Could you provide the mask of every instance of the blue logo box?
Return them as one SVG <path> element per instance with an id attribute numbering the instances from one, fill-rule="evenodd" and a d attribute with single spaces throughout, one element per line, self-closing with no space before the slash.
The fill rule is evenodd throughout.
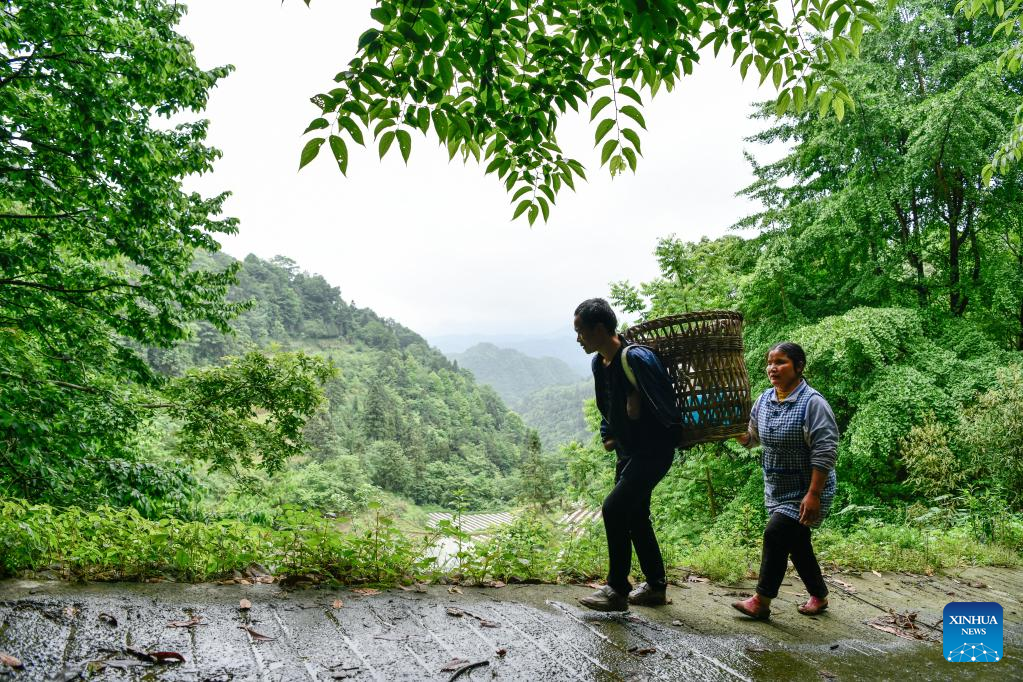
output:
<path id="1" fill-rule="evenodd" d="M 994 602 L 951 602 L 945 606 L 943 613 L 943 655 L 947 662 L 999 662 L 1003 656 L 1003 606 Z"/>

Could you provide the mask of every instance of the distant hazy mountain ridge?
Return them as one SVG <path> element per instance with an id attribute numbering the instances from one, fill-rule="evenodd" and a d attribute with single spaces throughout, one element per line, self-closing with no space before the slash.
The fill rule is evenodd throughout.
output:
<path id="1" fill-rule="evenodd" d="M 528 395 L 545 387 L 577 383 L 580 376 L 563 361 L 553 357 L 533 357 L 512 349 L 500 348 L 490 343 L 478 343 L 462 353 L 448 353 L 448 358 L 463 368 L 472 372 L 477 382 L 491 386 L 506 403 L 513 406 L 519 404 Z"/>
<path id="2" fill-rule="evenodd" d="M 592 381 L 584 378 L 575 370 L 556 357 L 533 357 L 517 350 L 499 347 L 484 341 L 475 345 L 460 353 L 447 353 L 448 358 L 473 374 L 477 382 L 491 386 L 505 402 L 522 417 L 528 426 L 537 430 L 544 446 L 548 449 L 572 440 L 584 440 L 588 437 L 582 410 L 583 400 L 592 397 Z M 585 358 L 584 354 L 577 349 L 579 357 Z"/>

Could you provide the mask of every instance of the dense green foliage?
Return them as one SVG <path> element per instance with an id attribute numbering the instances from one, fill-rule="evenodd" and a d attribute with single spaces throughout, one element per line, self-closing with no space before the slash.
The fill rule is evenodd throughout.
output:
<path id="1" fill-rule="evenodd" d="M 312 99 L 322 113 L 305 130 L 314 134 L 302 150 L 300 168 L 314 159 L 326 142 L 342 174 L 348 170 L 348 141 L 364 145 L 370 129 L 382 158 L 395 143 L 407 162 L 414 132 L 433 130 L 452 156 L 473 157 L 501 178 L 516 205 L 514 217 L 525 214 L 531 224 L 542 214 L 545 221 L 562 185 L 574 188 L 574 176 L 585 177 L 581 163 L 562 152 L 557 141 L 558 118 L 568 110 L 588 106 L 591 120 L 597 120 L 595 142 L 612 175 L 636 166 L 642 149 L 638 129 L 645 129 L 643 90 L 650 99 L 662 88 L 670 91 L 699 61 L 698 49 L 712 43 L 715 53 L 727 44 L 743 76 L 754 65 L 762 83 L 770 78 L 779 91 L 778 110 L 833 109 L 839 118 L 854 104 L 834 69 L 857 53 L 866 25 L 877 24 L 872 0 L 803 0 L 782 12 L 772 4 L 703 0 L 592 3 L 575 0 L 520 1 L 451 0 L 447 2 L 384 0 L 369 13 L 376 25 L 361 34 L 358 54 L 335 79 L 339 86 Z"/>
<path id="2" fill-rule="evenodd" d="M 248 355 L 214 373 L 195 373 L 167 385 L 143 360 L 140 347 L 167 347 L 187 337 L 195 320 L 222 331 L 241 306 L 225 299 L 236 268 L 196 268 L 196 253 L 217 250 L 216 235 L 235 232 L 236 220 L 219 216 L 226 194 L 208 198 L 181 189 L 184 177 L 208 171 L 220 152 L 205 145 L 206 121 L 157 126 L 158 117 L 188 117 L 204 108 L 210 90 L 229 68 L 199 69 L 190 43 L 174 29 L 185 8 L 163 0 L 68 2 L 6 2 L 0 14 L 0 380 L 0 491 L 39 500 L 131 503 L 153 512 L 150 500 L 183 495 L 189 486 L 187 472 L 142 458 L 144 433 L 154 411 L 169 410 L 178 418 L 190 458 L 211 460 L 227 468 L 238 458 L 275 469 L 275 459 L 300 446 L 302 422 L 320 401 L 318 384 L 331 373 L 324 363 L 301 357 L 259 360 Z M 226 390 L 239 391 L 230 405 L 211 404 Z M 211 426 L 226 430 L 213 436 L 199 435 Z M 270 420 L 256 419 L 259 410 L 270 410 Z"/>

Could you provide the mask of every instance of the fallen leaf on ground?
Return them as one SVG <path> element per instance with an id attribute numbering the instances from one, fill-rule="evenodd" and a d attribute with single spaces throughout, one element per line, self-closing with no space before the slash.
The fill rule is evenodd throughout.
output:
<path id="1" fill-rule="evenodd" d="M 333 600 L 332 605 L 331 605 L 333 609 L 339 609 L 343 607 L 343 602 L 340 598 Z"/>
<path id="2" fill-rule="evenodd" d="M 192 618 L 186 621 L 172 621 L 168 623 L 166 627 L 185 628 L 189 628 L 204 624 L 201 616 L 193 616 Z"/>
<path id="3" fill-rule="evenodd" d="M 837 674 L 831 672 L 826 670 L 819 670 L 818 672 L 821 678 L 829 680 L 833 679 L 837 679 Z"/>
<path id="4" fill-rule="evenodd" d="M 875 570 L 872 570 L 871 573 L 875 575 L 875 576 L 879 578 L 883 578 L 882 574 L 879 572 Z"/>
<path id="5" fill-rule="evenodd" d="M 483 586 L 493 588 L 501 588 L 506 586 L 505 582 L 498 580 L 486 581 L 488 582 L 483 583 Z"/>
<path id="6" fill-rule="evenodd" d="M 447 607 L 446 610 L 447 615 L 457 617 L 462 617 L 466 613 L 460 609 L 453 607 Z"/>
<path id="7" fill-rule="evenodd" d="M 184 663 L 185 659 L 181 653 L 170 651 L 158 651 L 156 652 L 150 652 L 150 655 L 156 659 L 161 663 L 166 663 L 172 661 L 176 661 Z"/>
<path id="8" fill-rule="evenodd" d="M 594 589 L 600 589 L 604 586 L 603 585 L 597 582 L 587 582 L 589 583 L 584 583 L 585 586 L 590 587 Z"/>
<path id="9" fill-rule="evenodd" d="M 507 654 L 507 650 L 504 648 L 499 648 L 501 649 L 497 649 L 495 653 L 499 657 L 503 657 Z"/>
<path id="10" fill-rule="evenodd" d="M 682 626 L 683 624 L 684 623 L 680 620 L 676 619 L 671 622 L 671 625 L 676 626 Z"/>
<path id="11" fill-rule="evenodd" d="M 274 640 L 277 638 L 264 635 L 256 631 L 252 627 L 239 625 L 238 628 L 244 630 L 249 633 L 252 638 L 257 641 L 269 641 Z"/>
<path id="12" fill-rule="evenodd" d="M 410 592 L 425 593 L 426 591 L 425 586 L 419 583 L 416 583 L 411 586 L 398 585 L 398 588 L 403 591 Z"/>
<path id="13" fill-rule="evenodd" d="M 251 609 L 252 604 L 249 600 L 242 598 L 239 603 L 239 608 L 242 610 L 247 610 Z"/>
<path id="14" fill-rule="evenodd" d="M 135 649 L 130 647 L 126 647 L 125 652 L 141 660 L 146 662 L 155 663 L 156 661 L 155 657 L 146 652 Z"/>
<path id="15" fill-rule="evenodd" d="M 696 583 L 705 583 L 709 582 L 709 579 L 704 577 L 690 575 L 686 578 L 687 582 Z"/>
<path id="16" fill-rule="evenodd" d="M 501 627 L 500 624 L 494 621 L 479 617 L 474 616 L 478 621 L 482 627 L 489 628 L 497 628 Z"/>
<path id="17" fill-rule="evenodd" d="M 24 667 L 20 660 L 13 656 L 4 653 L 0 653 L 0 663 L 13 669 L 20 670 Z"/>
<path id="18" fill-rule="evenodd" d="M 851 584 L 836 578 L 831 578 L 832 581 L 846 591 L 852 593 L 856 592 L 856 588 Z"/>
<path id="19" fill-rule="evenodd" d="M 983 589 L 989 587 L 985 583 L 978 581 L 971 581 L 967 583 L 969 587 Z"/>
<path id="20" fill-rule="evenodd" d="M 909 640 L 932 640 L 933 638 L 916 626 L 917 612 L 898 613 L 890 609 L 888 615 L 878 617 L 866 623 L 871 627 Z"/>
<path id="21" fill-rule="evenodd" d="M 371 596 L 380 594 L 382 592 L 380 590 L 372 588 L 356 588 L 351 591 L 355 594 L 361 596 Z"/>
<path id="22" fill-rule="evenodd" d="M 450 672 L 456 670 L 464 665 L 468 664 L 470 662 L 466 659 L 454 658 L 448 662 L 441 668 L 441 672 Z"/>
<path id="23" fill-rule="evenodd" d="M 116 618 L 109 614 L 105 613 L 100 613 L 98 616 L 99 620 L 112 626 L 117 626 L 117 622 Z"/>
<path id="24" fill-rule="evenodd" d="M 452 594 L 462 594 L 462 590 L 457 586 L 453 586 L 448 588 L 448 592 Z"/>
<path id="25" fill-rule="evenodd" d="M 656 649 L 653 647 L 648 647 L 640 648 L 636 646 L 628 648 L 628 652 L 634 655 L 639 656 L 646 656 L 656 652 Z"/>
<path id="26" fill-rule="evenodd" d="M 77 607 L 71 606 L 67 606 L 64 611 L 65 615 L 69 618 L 73 618 L 77 615 L 78 611 Z"/>

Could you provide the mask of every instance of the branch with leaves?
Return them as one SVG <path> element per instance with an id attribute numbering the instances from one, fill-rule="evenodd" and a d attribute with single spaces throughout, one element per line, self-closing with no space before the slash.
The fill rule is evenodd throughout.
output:
<path id="1" fill-rule="evenodd" d="M 364 146 L 371 133 L 382 159 L 396 141 L 406 163 L 412 147 L 412 132 L 434 133 L 451 157 L 473 158 L 503 182 L 514 206 L 513 217 L 525 215 L 532 225 L 541 214 L 546 221 L 563 185 L 573 190 L 575 178 L 586 178 L 583 164 L 563 152 L 556 137 L 559 118 L 569 110 L 589 106 L 602 163 L 614 175 L 637 167 L 641 149 L 638 128 L 645 130 L 643 92 L 651 99 L 662 89 L 671 91 L 682 77 L 693 72 L 700 48 L 712 44 L 715 54 L 728 45 L 743 77 L 752 65 L 778 89 L 777 110 L 799 112 L 811 105 L 840 117 L 855 105 L 834 68 L 856 54 L 866 25 L 879 26 L 872 0 L 803 0 L 793 6 L 794 16 L 783 19 L 774 3 L 725 0 L 604 0 L 592 3 L 575 0 L 451 0 L 384 0 L 369 13 L 376 25 L 361 34 L 357 55 L 335 79 L 338 86 L 311 99 L 321 111 L 305 131 L 312 136 L 301 151 L 300 169 L 313 160 L 326 142 L 342 174 L 347 172 L 349 155 L 346 139 Z M 608 106 L 610 114 L 597 120 Z"/>

